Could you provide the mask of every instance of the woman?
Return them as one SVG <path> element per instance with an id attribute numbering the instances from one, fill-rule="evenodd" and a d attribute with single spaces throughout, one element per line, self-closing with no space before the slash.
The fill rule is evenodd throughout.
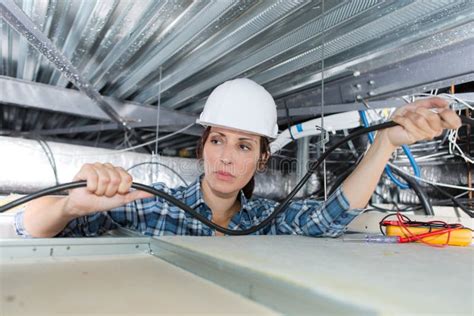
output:
<path id="1" fill-rule="evenodd" d="M 198 122 L 206 127 L 198 150 L 204 164 L 204 174 L 188 187 L 172 189 L 160 183 L 154 186 L 181 200 L 217 224 L 230 229 L 245 229 L 258 224 L 271 214 L 278 203 L 265 199 L 251 199 L 254 173 L 264 166 L 269 157 L 269 139 L 276 137 L 278 131 L 276 109 L 273 98 L 263 87 L 248 79 L 235 79 L 219 86 L 210 95 Z M 130 191 L 132 178 L 124 169 L 108 164 L 85 164 L 73 180 L 87 180 L 87 188 L 72 189 L 67 197 L 45 197 L 28 203 L 23 211 L 17 214 L 15 223 L 18 234 L 36 237 L 71 236 L 96 236 L 119 226 L 127 227 L 148 235 L 163 235 L 168 234 L 209 236 L 222 234 L 206 226 L 177 207 L 162 199 L 141 191 Z M 298 234 L 312 236 L 337 236 L 343 233 L 347 224 L 358 215 L 368 202 L 391 155 L 398 146 L 439 136 L 445 128 L 458 128 L 461 124 L 459 117 L 449 108 L 447 102 L 439 98 L 431 98 L 412 103 L 397 110 L 392 119 L 400 125 L 379 132 L 374 142 L 359 165 L 335 192 L 324 203 L 309 199 L 292 202 L 284 212 L 275 218 L 271 224 L 255 234 Z"/>

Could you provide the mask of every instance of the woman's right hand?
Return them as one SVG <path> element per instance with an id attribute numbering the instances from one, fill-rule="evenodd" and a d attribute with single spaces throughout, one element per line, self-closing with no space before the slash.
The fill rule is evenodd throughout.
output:
<path id="1" fill-rule="evenodd" d="M 141 191 L 136 190 L 130 191 L 133 179 L 130 174 L 120 167 L 116 167 L 109 163 L 96 163 L 92 164 L 84 164 L 74 178 L 74 181 L 87 180 L 87 187 L 79 188 L 70 190 L 64 205 L 64 210 L 69 216 L 78 217 L 88 215 L 96 212 L 109 210 L 123 205 L 138 199 L 148 198 L 154 195 Z"/>

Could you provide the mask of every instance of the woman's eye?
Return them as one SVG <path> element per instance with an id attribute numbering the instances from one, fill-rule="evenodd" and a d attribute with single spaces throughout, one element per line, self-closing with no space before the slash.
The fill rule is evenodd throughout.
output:
<path id="1" fill-rule="evenodd" d="M 246 145 L 240 145 L 240 148 L 245 151 L 248 151 L 252 149 L 248 146 Z"/>
<path id="2" fill-rule="evenodd" d="M 213 144 L 218 144 L 221 142 L 217 139 L 212 139 L 209 141 Z"/>

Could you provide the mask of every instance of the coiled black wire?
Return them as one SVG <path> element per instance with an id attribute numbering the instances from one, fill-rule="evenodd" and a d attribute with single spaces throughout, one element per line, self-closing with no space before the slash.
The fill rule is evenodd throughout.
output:
<path id="1" fill-rule="evenodd" d="M 204 224 L 222 233 L 235 236 L 252 234 L 264 228 L 272 222 L 277 216 L 283 212 L 290 203 L 292 199 L 308 180 L 321 163 L 337 148 L 349 141 L 363 134 L 399 125 L 391 121 L 358 130 L 345 137 L 329 148 L 321 156 L 318 160 L 312 163 L 304 177 L 298 183 L 295 187 L 276 209 L 264 220 L 259 224 L 253 227 L 243 230 L 234 230 L 223 227 L 214 223 L 181 201 L 164 192 L 143 184 L 132 182 L 132 188 L 150 193 L 160 197 L 179 207 L 193 216 Z M 87 186 L 87 181 L 83 181 L 71 182 L 48 188 L 34 193 L 9 203 L 0 208 L 0 213 L 17 206 L 35 199 L 41 197 L 65 190 L 68 190 Z M 466 117 L 461 116 L 462 122 L 469 125 L 474 125 L 473 120 Z"/>

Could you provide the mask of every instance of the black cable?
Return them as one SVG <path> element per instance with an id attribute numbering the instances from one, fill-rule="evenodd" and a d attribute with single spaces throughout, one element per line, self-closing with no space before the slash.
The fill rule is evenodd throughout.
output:
<path id="1" fill-rule="evenodd" d="M 188 186 L 188 184 L 181 175 L 172 168 L 162 163 L 157 162 L 153 162 L 149 161 L 151 162 L 144 162 L 136 164 L 127 169 L 127 171 L 129 171 L 139 166 L 147 164 L 155 165 L 159 165 L 164 167 L 171 171 L 172 172 L 187 186 Z"/>
<path id="2" fill-rule="evenodd" d="M 259 224 L 246 230 L 233 230 L 222 227 L 212 222 L 179 200 L 167 194 L 152 187 L 137 183 L 132 183 L 132 188 L 142 190 L 160 197 L 170 202 L 184 210 L 209 227 L 216 229 L 218 231 L 228 235 L 248 235 L 260 230 L 268 225 L 281 213 L 286 209 L 292 199 L 308 180 L 320 164 L 337 148 L 344 144 L 348 141 L 366 133 L 385 128 L 396 126 L 396 122 L 387 122 L 382 124 L 372 126 L 358 130 L 340 140 L 321 155 L 318 160 L 311 164 L 308 171 L 289 194 L 275 210 L 264 220 Z M 83 187 L 87 185 L 86 181 L 77 181 L 45 189 L 19 199 L 0 207 L 0 213 L 34 199 L 60 191 Z"/>
<path id="3" fill-rule="evenodd" d="M 292 120 L 289 114 L 289 109 L 287 105 L 286 100 L 283 100 L 283 103 L 285 107 L 286 112 L 287 124 L 287 128 L 289 132 L 290 136 L 293 141 L 295 141 L 295 139 L 292 133 L 291 127 L 294 125 Z"/>
<path id="4" fill-rule="evenodd" d="M 447 192 L 439 187 L 435 185 L 430 183 L 430 185 L 434 188 L 439 192 L 447 197 L 464 212 L 469 216 L 472 218 L 474 218 L 474 212 L 471 211 L 466 208 L 463 204 L 459 202 L 457 198 Z"/>
<path id="5" fill-rule="evenodd" d="M 388 215 L 387 215 L 380 220 L 379 225 L 380 232 L 385 236 L 386 235 L 384 231 L 382 230 L 382 226 L 385 226 L 381 224 L 386 220 L 384 219 L 386 219 L 392 216 L 394 216 L 397 214 L 390 214 Z M 412 221 L 406 216 L 402 214 L 400 214 L 401 217 L 406 220 L 410 222 Z"/>
<path id="6" fill-rule="evenodd" d="M 474 127 L 474 119 L 469 118 L 465 116 L 459 116 L 461 120 L 464 125 L 471 125 L 469 126 Z"/>
<path id="7" fill-rule="evenodd" d="M 431 202 L 419 183 L 414 179 L 404 174 L 398 170 L 394 168 L 391 171 L 395 173 L 405 181 L 415 192 L 417 196 L 420 201 L 421 206 L 422 205 L 426 215 L 434 215 L 434 213 Z"/>
<path id="8" fill-rule="evenodd" d="M 402 178 L 415 192 L 418 197 L 426 215 L 434 215 L 434 213 L 431 202 L 430 202 L 428 197 L 417 181 L 395 169 L 392 171 Z M 348 169 L 335 180 L 335 182 L 330 191 L 331 195 L 334 191 L 334 190 L 338 188 L 355 168 L 355 165 Z M 394 202 L 392 202 L 399 212 L 401 210 L 398 205 Z M 370 205 L 375 208 L 377 206 Z M 377 194 L 377 192 L 374 193 Z"/>
<path id="9" fill-rule="evenodd" d="M 474 204 L 474 199 L 466 198 L 460 198 L 453 196 L 458 202 L 463 204 L 466 208 L 472 212 L 474 212 L 474 208 L 472 207 L 467 206 L 467 204 L 471 205 Z M 436 200 L 432 201 L 432 204 L 437 206 L 441 206 L 452 205 L 453 202 L 451 198 L 448 199 L 438 200 Z"/>
<path id="10" fill-rule="evenodd" d="M 329 148 L 321 156 L 316 162 L 312 163 L 304 177 L 298 183 L 295 187 L 279 206 L 274 210 L 272 214 L 256 226 L 243 230 L 233 230 L 223 227 L 212 222 L 181 201 L 167 194 L 152 187 L 137 183 L 132 183 L 132 188 L 144 191 L 160 197 L 170 202 L 184 210 L 209 227 L 213 228 L 218 231 L 228 235 L 248 235 L 258 231 L 270 224 L 272 220 L 286 209 L 292 199 L 305 184 L 320 164 L 337 148 L 349 141 L 363 134 L 382 129 L 397 126 L 397 123 L 391 121 L 361 129 L 345 137 Z M 83 187 L 87 185 L 87 181 L 78 181 L 60 185 L 42 190 L 9 203 L 0 208 L 0 213 L 17 206 L 30 201 L 34 199 L 60 191 Z M 473 120 L 461 117 L 462 122 L 474 125 Z"/>
<path id="11" fill-rule="evenodd" d="M 369 203 L 370 206 L 377 209 L 382 210 L 380 211 L 392 212 L 394 211 L 392 207 L 392 209 L 387 209 L 377 206 L 376 206 L 371 203 Z M 392 201 L 391 204 L 395 207 L 396 211 L 400 212 L 404 212 L 405 211 L 405 207 L 404 209 L 400 208 L 400 206 L 394 201 Z M 385 198 L 381 195 L 381 194 L 376 191 L 374 191 L 374 194 L 378 196 L 383 199 Z"/>
<path id="12" fill-rule="evenodd" d="M 357 159 L 354 164 L 348 167 L 344 166 L 343 168 L 344 170 L 341 174 L 337 176 L 332 185 L 330 190 L 329 191 L 328 196 L 330 196 L 342 183 L 352 171 L 353 171 L 363 158 L 364 156 L 362 153 Z M 312 196 L 317 196 L 322 192 L 324 188 L 321 188 L 310 195 Z M 337 172 L 335 169 L 334 173 L 338 172 L 339 170 L 338 168 Z"/>
<path id="13" fill-rule="evenodd" d="M 368 204 L 372 207 L 367 209 L 366 210 L 365 208 L 364 213 L 376 211 L 378 212 L 389 213 L 389 212 L 393 213 L 394 211 L 394 209 L 382 208 L 384 207 L 377 206 L 371 203 Z M 419 208 L 416 206 L 408 206 L 403 208 L 402 208 L 397 212 L 404 213 L 411 212 L 421 208 L 420 206 Z"/>
<path id="14" fill-rule="evenodd" d="M 348 168 L 334 180 L 333 184 L 330 191 L 329 191 L 328 195 L 331 195 L 344 181 L 349 175 L 356 167 L 358 163 L 356 163 L 356 164 Z M 363 155 L 360 156 L 363 157 Z"/>

